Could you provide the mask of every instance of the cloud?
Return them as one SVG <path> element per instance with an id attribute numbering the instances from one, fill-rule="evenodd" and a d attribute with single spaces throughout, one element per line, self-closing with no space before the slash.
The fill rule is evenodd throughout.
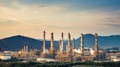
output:
<path id="1" fill-rule="evenodd" d="M 111 14 L 110 16 L 105 19 L 103 25 L 111 27 L 116 28 L 120 27 L 120 18 L 119 20 L 120 16 L 120 10 L 116 11 L 112 13 Z"/>
<path id="2" fill-rule="evenodd" d="M 78 10 L 72 9 L 74 7 L 70 8 L 70 7 L 67 3 L 66 5 L 60 4 L 57 5 L 53 4 L 31 4 L 27 5 L 22 3 L 17 2 L 17 0 L 12 2 L 8 5 L 1 5 L 0 8 L 0 30 L 2 30 L 2 32 L 8 33 L 12 35 L 13 34 L 15 34 L 19 32 L 32 36 L 37 35 L 35 36 L 39 36 L 40 31 L 42 31 L 46 28 L 43 28 L 43 25 L 46 25 L 47 27 L 47 32 L 58 32 L 60 33 L 65 31 L 66 32 L 73 32 L 71 33 L 82 32 L 84 33 L 89 32 L 97 32 L 102 31 L 102 33 L 104 28 L 105 32 L 109 27 L 107 26 L 112 26 L 115 22 L 116 24 L 120 23 L 118 21 L 120 20 L 115 20 L 117 15 L 117 14 L 113 16 L 112 14 L 108 13 L 103 10 L 93 10 L 95 9 L 87 10 L 88 11 L 79 9 Z M 103 25 L 97 25 L 99 24 L 105 24 Z M 110 21 L 112 17 L 112 19 L 114 20 Z M 105 19 L 108 18 L 110 19 Z M 7 33 L 6 35 L 8 35 Z M 77 36 L 76 34 L 75 36 Z M 78 35 L 79 37 L 79 34 Z"/>
<path id="3" fill-rule="evenodd" d="M 4 19 L 0 19 L 0 26 L 12 26 L 18 24 L 19 24 L 19 22 L 14 20 L 8 19 L 2 20 Z"/>
<path id="4" fill-rule="evenodd" d="M 120 28 L 120 24 L 103 24 L 111 27 L 114 27 L 117 28 L 115 27 Z"/>

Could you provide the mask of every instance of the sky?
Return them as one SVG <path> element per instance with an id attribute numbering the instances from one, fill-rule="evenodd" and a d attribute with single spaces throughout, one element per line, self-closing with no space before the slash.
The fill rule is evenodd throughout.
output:
<path id="1" fill-rule="evenodd" d="M 5 38 L 11 36 L 17 35 L 21 35 L 39 39 L 42 39 L 43 37 L 43 32 L 45 29 L 46 33 L 46 39 L 50 39 L 50 36 L 51 32 L 54 32 L 54 39 L 58 39 L 57 40 L 61 39 L 61 34 L 63 31 L 64 35 L 64 38 L 67 39 L 67 35 L 70 31 L 72 37 L 70 38 L 79 38 L 81 33 L 85 34 L 90 33 L 94 34 L 95 33 L 99 33 L 97 34 L 103 36 L 116 35 L 120 35 L 120 4 L 120 0 L 0 0 L 0 39 Z"/>

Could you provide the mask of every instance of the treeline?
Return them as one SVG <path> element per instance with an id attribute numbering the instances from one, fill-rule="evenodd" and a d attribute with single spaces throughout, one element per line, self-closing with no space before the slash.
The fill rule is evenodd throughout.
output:
<path id="1" fill-rule="evenodd" d="M 5 60 L 1 60 L 0 58 L 0 62 L 14 62 L 23 61 L 23 59 L 18 59 L 14 57 L 10 58 L 12 59 Z"/>
<path id="2" fill-rule="evenodd" d="M 86 67 L 88 67 L 88 65 L 92 65 L 91 66 L 93 65 L 95 67 L 119 67 L 120 66 L 120 62 L 95 62 L 97 63 L 93 62 L 58 62 L 44 63 L 30 62 L 8 62 L 0 61 L 0 67 L 78 67 L 78 65 L 82 65 L 80 66 L 84 65 L 84 67 L 85 67 L 86 64 Z"/>
<path id="3" fill-rule="evenodd" d="M 32 62 L 22 63 L 8 62 L 0 62 L 0 67 L 70 67 L 71 65 L 71 63 L 36 63 Z"/>

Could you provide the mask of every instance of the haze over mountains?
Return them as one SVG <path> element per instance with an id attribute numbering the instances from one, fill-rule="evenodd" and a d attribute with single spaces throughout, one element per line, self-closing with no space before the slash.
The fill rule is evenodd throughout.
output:
<path id="1" fill-rule="evenodd" d="M 0 40 L 0 48 L 2 48 L 4 50 L 20 50 L 20 49 L 24 47 L 22 46 L 28 45 L 29 48 L 36 49 L 40 49 L 38 50 L 42 49 L 42 37 L 39 41 L 39 39 L 36 39 L 24 36 L 18 35 L 14 36 L 12 36 L 7 38 L 1 39 Z M 98 38 L 99 42 L 98 42 L 100 47 L 103 48 L 116 47 L 120 47 L 120 35 L 114 35 L 110 36 L 99 36 Z M 92 34 L 85 34 L 84 37 L 84 45 L 87 47 L 93 48 L 94 44 L 94 35 Z M 80 44 L 80 38 L 77 38 L 75 41 L 75 47 L 78 48 L 79 48 Z M 57 50 L 59 47 L 59 41 L 54 41 L 54 46 Z M 50 42 L 48 39 L 46 42 L 46 48 L 49 48 L 50 46 Z M 64 43 L 64 49 L 67 44 L 67 40 L 65 40 Z"/>

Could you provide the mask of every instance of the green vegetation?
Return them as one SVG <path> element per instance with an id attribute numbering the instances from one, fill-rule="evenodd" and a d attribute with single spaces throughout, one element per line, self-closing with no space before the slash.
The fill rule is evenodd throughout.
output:
<path id="1" fill-rule="evenodd" d="M 72 66 L 75 67 L 98 67 L 94 65 L 75 65 L 77 66 Z"/>
<path id="2" fill-rule="evenodd" d="M 31 62 L 18 62 L 4 61 L 0 61 L 0 67 L 119 67 L 120 66 L 120 62 L 95 62 L 97 63 L 93 62 L 53 62 L 45 63 Z"/>
<path id="3" fill-rule="evenodd" d="M 6 60 L 1 60 L 0 58 L 0 62 L 13 62 L 24 61 L 22 59 L 18 59 L 14 57 L 10 58 L 12 59 Z"/>

